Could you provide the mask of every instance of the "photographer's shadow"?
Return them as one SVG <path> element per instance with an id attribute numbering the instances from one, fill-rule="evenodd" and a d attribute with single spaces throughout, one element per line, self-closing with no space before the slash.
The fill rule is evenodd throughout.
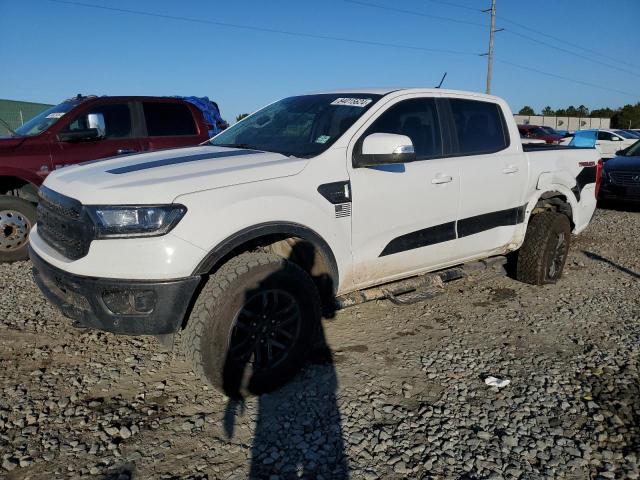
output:
<path id="1" fill-rule="evenodd" d="M 308 355 L 309 360 L 300 373 L 279 389 L 258 396 L 256 422 L 251 454 L 250 479 L 269 479 L 273 474 L 282 479 L 297 478 L 309 479 L 322 478 L 329 479 L 345 479 L 349 477 L 347 460 L 342 435 L 341 418 L 336 399 L 337 379 L 331 352 L 325 341 L 324 331 L 321 322 L 314 327 L 316 339 Z M 241 385 L 251 384 L 252 363 L 256 357 L 252 357 L 243 368 L 242 374 L 238 375 L 238 370 L 234 369 L 234 378 L 225 382 L 225 392 L 229 397 L 224 416 L 224 430 L 229 439 L 233 437 L 235 422 L 244 413 L 244 397 Z M 287 256 L 308 272 L 313 272 L 312 265 L 304 265 L 304 259 L 314 259 L 307 244 L 297 242 Z M 247 293 L 246 298 L 250 298 L 262 289 L 272 288 L 280 272 L 276 272 L 260 282 L 257 288 Z M 314 276 L 314 282 L 325 292 L 333 292 L 328 275 Z M 328 319 L 334 316 L 333 301 L 325 297 L 323 316 Z"/>

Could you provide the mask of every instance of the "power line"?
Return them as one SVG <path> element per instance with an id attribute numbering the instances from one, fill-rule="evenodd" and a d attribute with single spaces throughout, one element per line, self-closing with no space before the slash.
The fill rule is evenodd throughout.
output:
<path id="1" fill-rule="evenodd" d="M 497 16 L 497 18 L 504 22 L 510 23 L 521 28 L 554 40 L 561 43 L 596 55 L 631 67 L 636 69 L 640 69 L 640 66 L 619 59 L 613 58 L 608 54 L 601 53 L 587 47 L 570 42 L 566 40 L 529 27 L 521 23 L 502 16 Z M 434 1 L 436 0 L 429 0 Z"/>
<path id="2" fill-rule="evenodd" d="M 402 44 L 396 44 L 318 34 L 314 34 L 232 23 L 190 17 L 162 14 L 145 11 L 97 5 L 71 0 L 47 0 L 54 3 L 69 5 L 135 15 L 203 24 L 215 25 L 224 27 L 278 34 L 323 40 L 335 41 L 373 46 L 377 46 L 400 49 L 438 53 L 443 53 L 477 57 L 477 53 L 433 48 Z M 494 61 L 567 81 L 599 89 L 632 96 L 638 98 L 637 94 L 617 90 L 555 74 L 500 59 L 494 57 Z"/>
<path id="3" fill-rule="evenodd" d="M 530 27 L 522 23 L 500 15 L 496 15 L 496 18 L 503 22 L 509 23 L 523 29 L 542 36 L 546 37 L 562 44 L 570 46 L 616 62 L 640 70 L 640 66 L 634 64 L 617 58 L 612 58 L 610 54 L 606 54 L 572 42 Z M 484 13 L 482 9 L 475 8 L 443 0 L 425 0 L 431 3 L 435 3 L 478 13 Z"/>
<path id="4" fill-rule="evenodd" d="M 478 13 L 482 13 L 482 10 L 464 5 L 459 4 L 442 0 L 426 0 L 432 3 L 435 3 L 454 7 Z"/>
<path id="5" fill-rule="evenodd" d="M 574 56 L 588 61 L 597 64 L 623 72 L 640 78 L 640 74 L 623 68 L 594 59 L 586 55 L 580 54 L 562 47 L 557 46 L 534 38 L 524 34 L 507 29 L 505 29 L 505 32 L 545 46 Z"/>
<path id="6" fill-rule="evenodd" d="M 494 57 L 494 61 L 515 67 L 533 72 L 547 76 L 556 78 L 590 87 L 622 94 L 635 97 L 637 98 L 639 95 L 637 94 L 610 88 L 595 84 L 552 73 L 541 70 Z"/>
<path id="7" fill-rule="evenodd" d="M 409 45 L 389 43 L 320 34 L 315 34 L 262 27 L 232 23 L 204 19 L 192 17 L 178 16 L 157 13 L 145 11 L 105 6 L 92 4 L 70 0 L 47 0 L 54 3 L 91 8 L 121 13 L 158 18 L 203 24 L 268 33 L 273 33 L 291 36 L 351 43 L 365 45 L 439 53 L 460 55 L 475 56 L 475 53 L 469 52 Z"/>
<path id="8" fill-rule="evenodd" d="M 431 18 L 443 21 L 468 25 L 477 27 L 486 28 L 486 24 L 452 18 L 453 17 L 439 16 L 411 10 L 373 3 L 361 0 L 342 0 L 345 2 L 390 11 L 416 16 Z M 590 62 L 596 64 L 623 72 L 640 78 L 640 74 L 590 57 L 559 46 L 554 45 L 549 43 L 515 31 L 506 29 L 502 29 L 511 34 L 532 42 L 551 48 Z M 442 3 L 446 5 L 461 6 L 450 2 L 444 2 L 436 0 L 427 0 L 437 3 Z M 491 11 L 491 9 L 485 10 L 478 10 L 467 8 L 480 13 Z M 502 17 L 496 14 L 495 19 L 501 19 Z M 520 28 L 527 28 L 523 26 Z"/>
<path id="9" fill-rule="evenodd" d="M 343 0 L 344 2 L 349 3 L 391 11 L 402 13 L 445 21 L 455 23 L 485 28 L 487 26 L 481 23 L 458 19 L 450 17 L 441 16 L 410 10 L 367 2 L 360 0 Z"/>

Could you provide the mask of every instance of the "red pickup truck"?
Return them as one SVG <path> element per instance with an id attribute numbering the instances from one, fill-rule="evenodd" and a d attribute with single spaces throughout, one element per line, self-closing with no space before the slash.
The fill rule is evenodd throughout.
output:
<path id="1" fill-rule="evenodd" d="M 0 262 L 27 259 L 28 232 L 36 220 L 37 189 L 51 170 L 86 161 L 154 150 L 197 145 L 226 127 L 226 123 L 221 119 L 217 105 L 207 99 L 196 99 L 192 102 L 180 97 L 104 96 L 83 96 L 79 95 L 43 112 L 19 128 L 10 137 L 0 137 Z"/>

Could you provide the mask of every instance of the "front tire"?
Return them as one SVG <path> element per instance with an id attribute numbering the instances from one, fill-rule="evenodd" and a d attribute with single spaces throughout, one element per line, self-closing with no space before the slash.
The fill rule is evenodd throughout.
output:
<path id="1" fill-rule="evenodd" d="M 569 220 L 565 215 L 553 212 L 545 212 L 534 215 L 529 221 L 524 242 L 518 253 L 516 278 L 520 281 L 535 285 L 539 285 L 555 283 L 561 276 L 567 259 L 571 238 L 571 229 Z"/>
<path id="2" fill-rule="evenodd" d="M 284 384 L 299 370 L 311 349 L 320 319 L 320 299 L 315 285 L 310 276 L 295 264 L 275 254 L 263 253 L 244 253 L 230 260 L 208 279 L 198 296 L 184 332 L 184 346 L 196 372 L 209 383 L 231 397 L 268 392 Z"/>
<path id="3" fill-rule="evenodd" d="M 0 196 L 0 263 L 10 262 L 28 259 L 28 252 L 27 248 L 29 231 L 36 222 L 37 214 L 35 206 L 31 203 L 21 198 L 9 196 Z"/>

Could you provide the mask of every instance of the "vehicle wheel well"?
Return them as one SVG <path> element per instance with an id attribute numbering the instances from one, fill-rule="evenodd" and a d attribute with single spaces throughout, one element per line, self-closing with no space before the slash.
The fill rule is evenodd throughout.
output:
<path id="1" fill-rule="evenodd" d="M 532 211 L 531 216 L 546 211 L 551 211 L 563 214 L 569 219 L 572 231 L 575 226 L 573 219 L 573 213 L 571 205 L 565 195 L 559 192 L 545 192 L 540 198 Z"/>
<path id="2" fill-rule="evenodd" d="M 223 243 L 215 250 L 211 252 L 194 273 L 202 275 L 211 275 L 232 258 L 247 252 L 266 252 L 276 254 L 291 261 L 309 274 L 318 288 L 323 305 L 325 316 L 329 314 L 338 285 L 338 272 L 336 260 L 328 244 L 316 233 L 304 227 L 293 225 L 288 228 L 284 228 L 274 225 L 265 225 L 251 229 L 247 232 L 241 232 Z"/>
<path id="3" fill-rule="evenodd" d="M 0 176 L 0 195 L 5 195 L 18 197 L 37 204 L 37 197 L 38 187 L 31 183 L 18 177 L 6 176 Z"/>

